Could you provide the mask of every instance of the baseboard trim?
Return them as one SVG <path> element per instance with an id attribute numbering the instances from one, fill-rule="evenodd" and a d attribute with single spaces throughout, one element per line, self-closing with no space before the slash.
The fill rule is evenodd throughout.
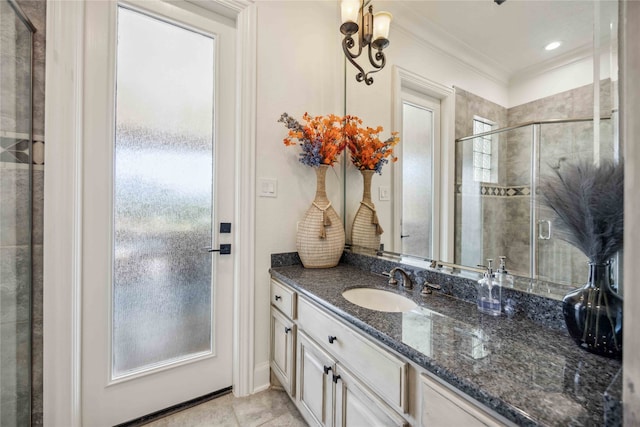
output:
<path id="1" fill-rule="evenodd" d="M 254 370 L 254 387 L 252 393 L 253 394 L 266 390 L 270 387 L 270 362 L 264 362 L 257 365 Z"/>

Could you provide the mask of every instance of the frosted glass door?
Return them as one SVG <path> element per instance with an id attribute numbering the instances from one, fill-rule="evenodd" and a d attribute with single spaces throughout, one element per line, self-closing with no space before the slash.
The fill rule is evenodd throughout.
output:
<path id="1" fill-rule="evenodd" d="M 114 210 L 114 231 L 112 325 L 112 379 L 136 372 L 205 354 L 212 351 L 212 255 L 205 250 L 212 243 L 213 191 L 213 159 L 214 39 L 125 8 L 119 7 L 118 20 Z"/>
<path id="2" fill-rule="evenodd" d="M 401 239 L 402 245 L 402 253 L 421 257 L 430 258 L 432 254 L 432 237 L 433 185 L 432 181 L 434 126 L 434 118 L 431 110 L 404 101 L 402 112 L 403 116 L 402 153 L 402 229 Z"/>

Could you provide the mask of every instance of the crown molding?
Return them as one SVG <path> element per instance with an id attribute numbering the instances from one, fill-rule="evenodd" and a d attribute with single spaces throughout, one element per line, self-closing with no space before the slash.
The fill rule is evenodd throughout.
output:
<path id="1" fill-rule="evenodd" d="M 421 45 L 433 51 L 450 59 L 459 65 L 493 82 L 506 86 L 509 82 L 509 76 L 507 72 L 502 69 L 491 66 L 488 59 L 483 60 L 479 58 L 474 59 L 469 56 L 464 56 L 453 48 L 451 48 L 444 43 L 439 43 L 433 38 L 426 38 L 424 35 L 414 31 L 408 25 L 393 21 L 392 31 L 402 34 L 414 40 Z"/>
<path id="2" fill-rule="evenodd" d="M 399 30 L 419 41 L 433 50 L 454 60 L 468 69 L 482 76 L 500 84 L 507 85 L 511 72 L 501 64 L 491 58 L 476 51 L 473 47 L 458 39 L 437 25 L 425 20 L 424 16 L 416 15 L 407 5 L 397 2 L 394 6 L 394 20 L 392 30 Z"/>

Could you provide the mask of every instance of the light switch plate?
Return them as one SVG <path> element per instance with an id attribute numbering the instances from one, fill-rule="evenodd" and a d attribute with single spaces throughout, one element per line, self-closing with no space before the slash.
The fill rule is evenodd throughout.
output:
<path id="1" fill-rule="evenodd" d="M 258 189 L 260 197 L 268 197 L 277 198 L 277 179 L 265 178 L 260 178 L 258 182 Z"/>
<path id="2" fill-rule="evenodd" d="M 382 201 L 389 201 L 390 199 L 390 187 L 388 186 L 379 186 L 379 200 Z"/>

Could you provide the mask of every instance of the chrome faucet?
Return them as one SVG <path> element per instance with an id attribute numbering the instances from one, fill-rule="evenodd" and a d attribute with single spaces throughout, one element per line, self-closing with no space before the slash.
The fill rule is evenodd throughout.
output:
<path id="1" fill-rule="evenodd" d="M 389 285 L 395 285 L 399 282 L 395 278 L 396 271 L 400 272 L 402 277 L 402 284 L 405 289 L 413 289 L 413 283 L 408 272 L 403 269 L 399 267 L 395 267 L 389 271 Z"/>

